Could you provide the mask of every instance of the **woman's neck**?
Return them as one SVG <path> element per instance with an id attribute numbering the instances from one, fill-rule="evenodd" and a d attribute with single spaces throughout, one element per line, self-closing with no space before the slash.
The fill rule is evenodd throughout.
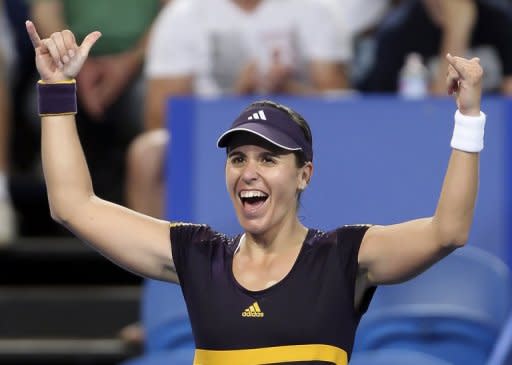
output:
<path id="1" fill-rule="evenodd" d="M 287 224 L 281 225 L 262 234 L 256 235 L 246 232 L 244 236 L 244 242 L 242 242 L 240 249 L 246 252 L 244 253 L 251 256 L 258 257 L 279 254 L 287 251 L 291 248 L 295 248 L 302 245 L 308 231 L 308 229 L 297 219 Z"/>

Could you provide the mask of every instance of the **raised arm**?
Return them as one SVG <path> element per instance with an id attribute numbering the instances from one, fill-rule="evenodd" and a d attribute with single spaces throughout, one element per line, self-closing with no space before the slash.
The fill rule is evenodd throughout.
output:
<path id="1" fill-rule="evenodd" d="M 32 22 L 27 21 L 26 26 L 35 50 L 37 68 L 43 83 L 39 96 L 42 127 L 42 155 L 44 174 L 47 187 L 51 214 L 56 221 L 64 225 L 79 237 L 115 263 L 133 272 L 145 276 L 170 281 L 177 281 L 171 254 L 168 222 L 157 220 L 103 200 L 94 195 L 90 176 L 77 132 L 72 107 L 63 111 L 63 97 L 75 96 L 66 91 L 65 95 L 55 93 L 55 84 L 70 85 L 84 63 L 91 48 L 101 35 L 98 31 L 88 35 L 80 46 L 77 45 L 73 33 L 68 30 L 54 33 L 48 38 L 41 40 Z"/>
<path id="2" fill-rule="evenodd" d="M 415 220 L 395 225 L 370 227 L 363 240 L 359 253 L 360 277 L 365 286 L 398 282 L 406 280 L 418 274 L 443 257 L 466 243 L 472 221 L 478 183 L 479 151 L 483 145 L 483 125 L 486 117 L 480 112 L 482 69 L 477 58 L 471 60 L 447 55 L 448 67 L 447 85 L 449 94 L 455 94 L 457 105 L 460 113 L 456 117 L 456 125 L 452 142 L 453 148 L 436 210 L 432 217 Z"/>

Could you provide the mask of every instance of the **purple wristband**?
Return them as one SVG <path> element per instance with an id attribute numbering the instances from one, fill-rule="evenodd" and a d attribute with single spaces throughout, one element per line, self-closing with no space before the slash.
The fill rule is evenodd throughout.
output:
<path id="1" fill-rule="evenodd" d="M 65 115 L 66 114 L 77 114 L 76 84 L 74 80 L 73 81 L 60 83 L 45 83 L 41 81 L 37 83 L 38 99 L 38 108 L 40 116 Z"/>

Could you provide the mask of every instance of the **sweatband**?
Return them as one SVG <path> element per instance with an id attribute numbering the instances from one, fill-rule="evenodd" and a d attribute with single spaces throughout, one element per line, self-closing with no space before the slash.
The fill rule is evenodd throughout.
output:
<path id="1" fill-rule="evenodd" d="M 74 79 L 72 80 L 55 83 L 46 83 L 41 80 L 37 82 L 38 105 L 39 116 L 52 116 L 73 114 L 77 113 L 76 83 Z"/>
<path id="2" fill-rule="evenodd" d="M 479 116 L 470 116 L 464 115 L 457 110 L 454 117 L 455 123 L 453 134 L 451 141 L 451 146 L 452 148 L 467 152 L 480 152 L 484 146 L 484 129 L 486 121 L 486 115 L 481 111 Z"/>

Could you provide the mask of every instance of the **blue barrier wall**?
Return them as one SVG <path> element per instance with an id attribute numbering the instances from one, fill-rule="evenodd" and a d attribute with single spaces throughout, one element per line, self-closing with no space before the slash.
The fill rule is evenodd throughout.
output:
<path id="1" fill-rule="evenodd" d="M 451 99 L 433 99 L 418 101 L 407 101 L 389 97 L 352 97 L 344 99 L 330 98 L 325 99 L 281 98 L 277 100 L 297 109 L 309 122 L 313 131 L 315 157 L 312 183 L 303 195 L 301 217 L 305 225 L 328 229 L 344 224 L 355 223 L 388 224 L 431 215 L 434 211 L 450 153 L 449 144 L 453 127 L 453 114 L 456 107 Z M 177 98 L 169 102 L 168 124 L 172 135 L 172 142 L 167 161 L 167 215 L 170 219 L 208 224 L 222 232 L 235 235 L 240 230 L 225 188 L 224 173 L 225 152 L 216 148 L 216 139 L 252 99 L 230 98 L 209 99 Z M 488 98 L 483 101 L 483 109 L 488 115 L 485 149 L 481 156 L 481 182 L 470 243 L 507 258 L 507 244 L 512 231 L 506 224 L 512 213 L 506 180 L 507 133 L 512 134 L 505 121 L 512 110 L 508 102 L 498 98 Z"/>

